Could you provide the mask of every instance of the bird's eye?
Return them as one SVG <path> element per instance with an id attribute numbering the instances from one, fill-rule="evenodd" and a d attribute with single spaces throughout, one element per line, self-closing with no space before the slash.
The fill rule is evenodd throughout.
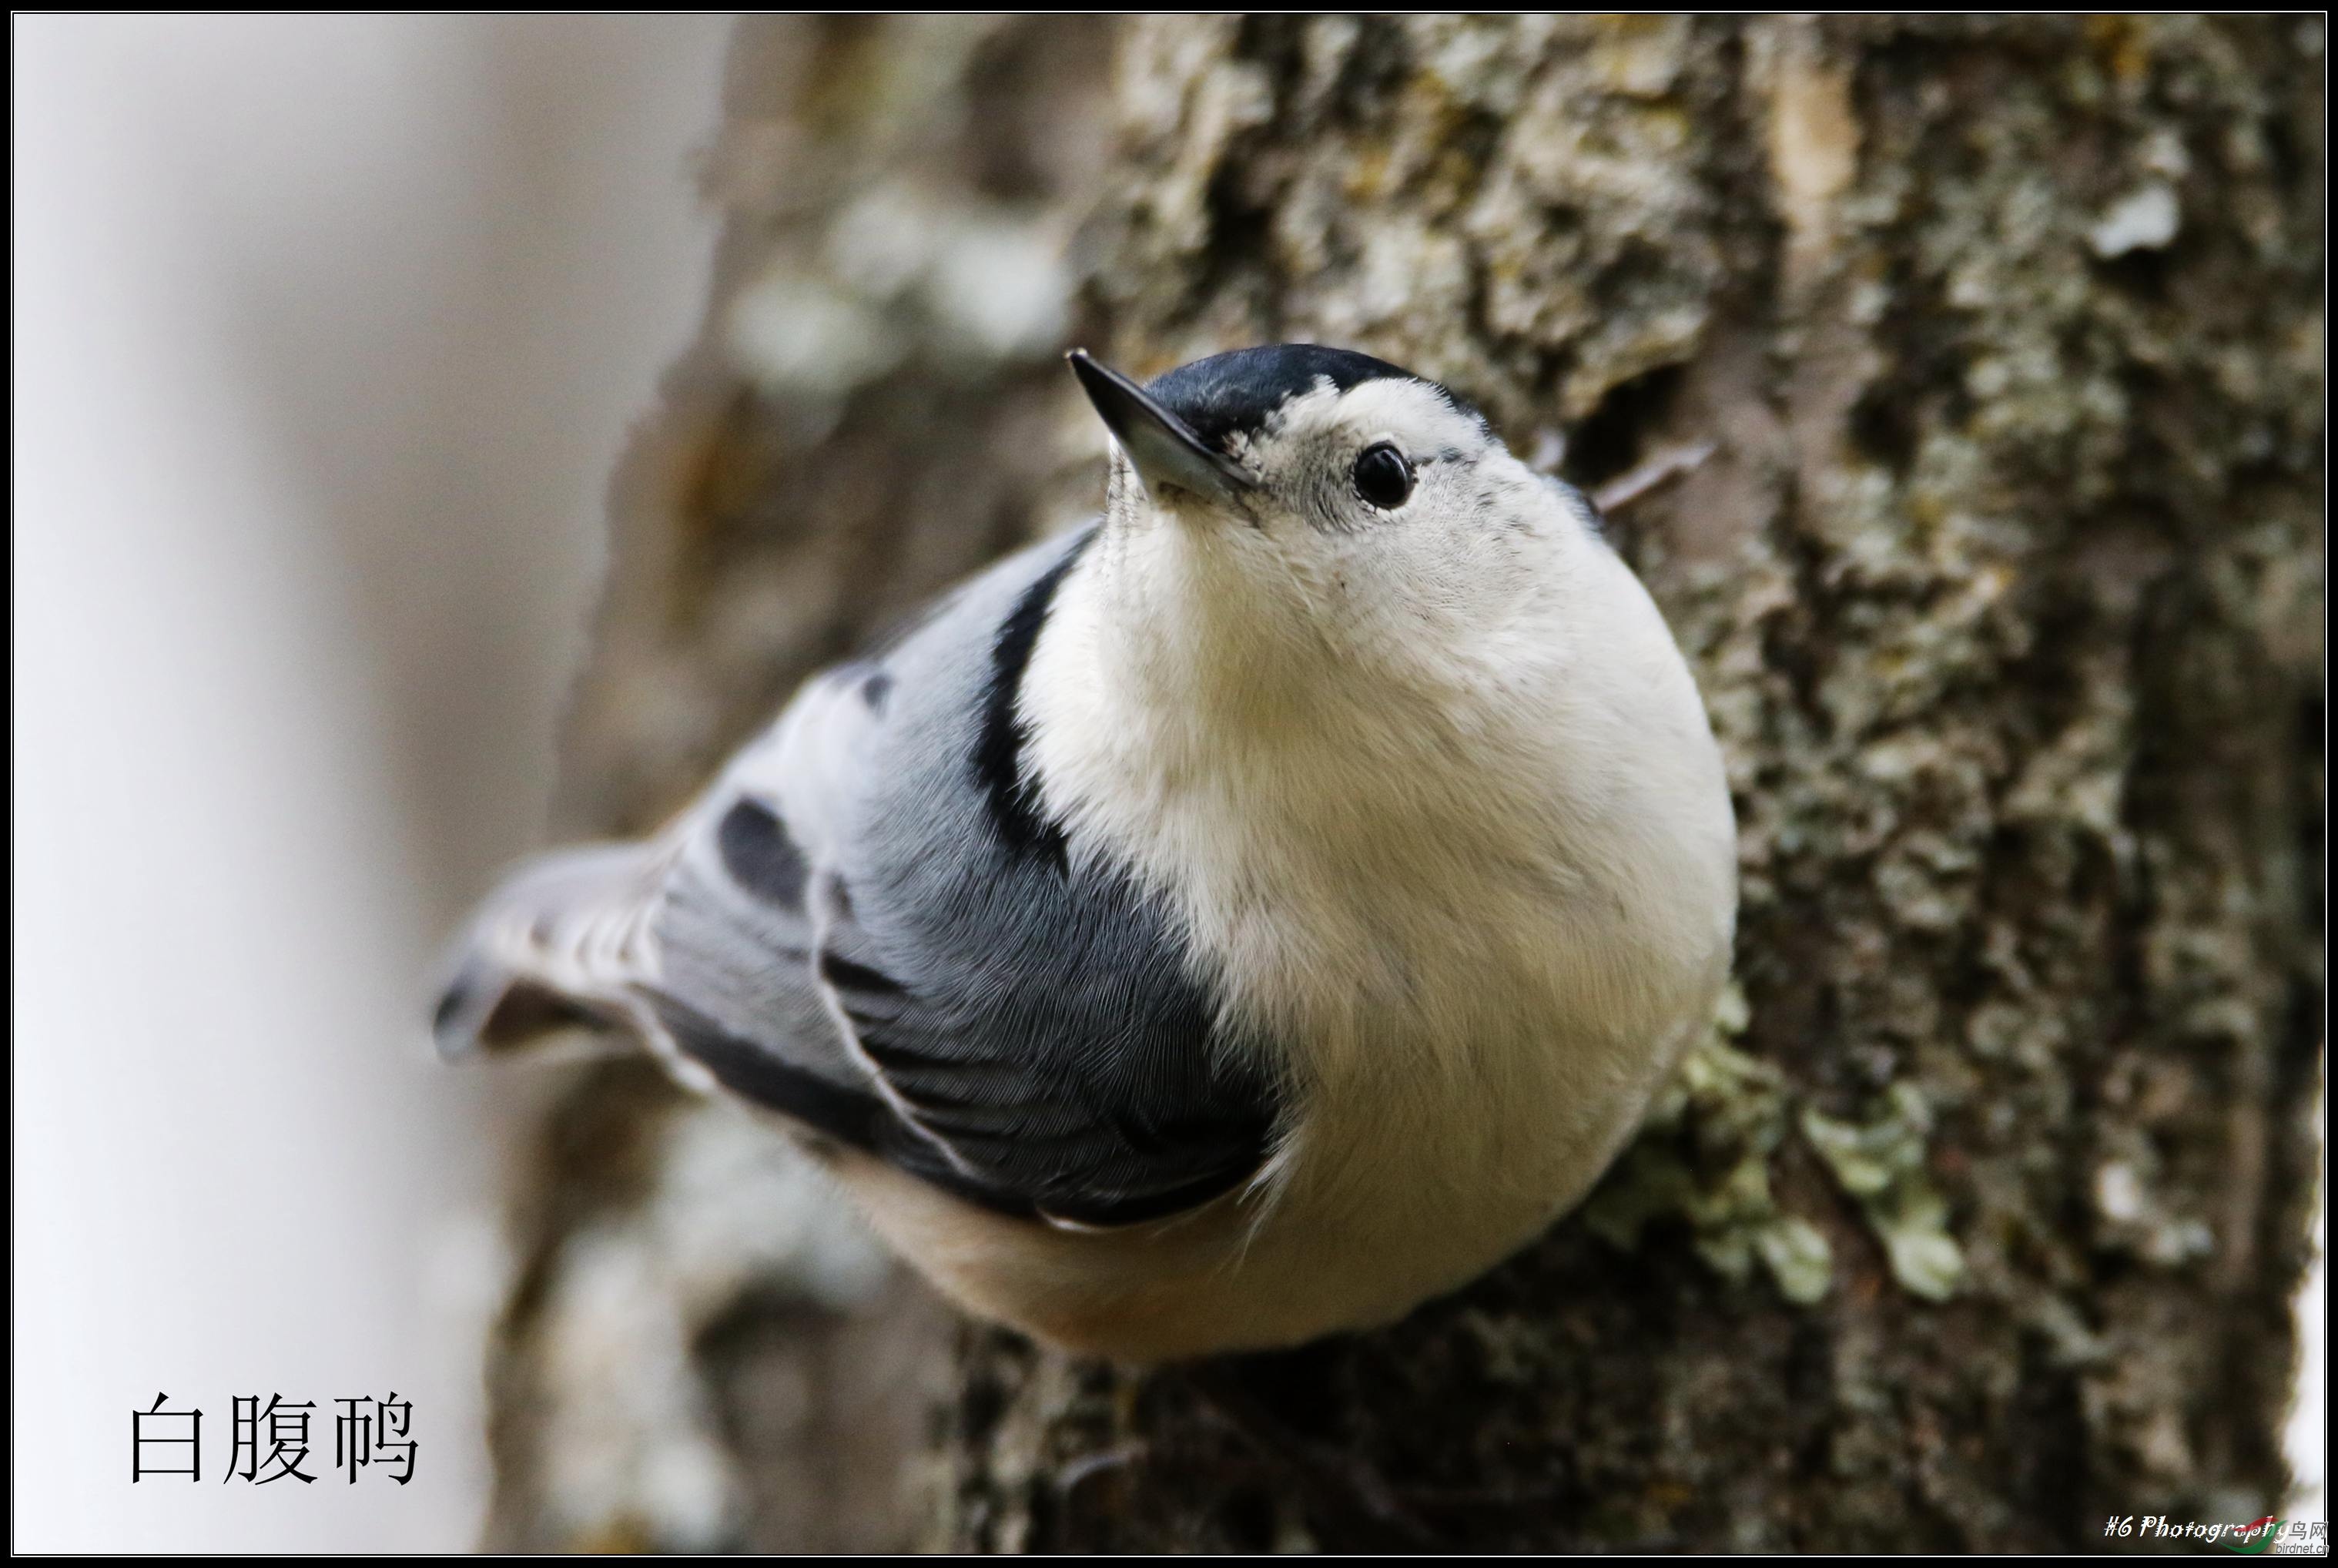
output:
<path id="1" fill-rule="evenodd" d="M 1384 510 L 1398 507 L 1408 498 L 1415 481 L 1411 467 L 1393 445 L 1383 442 L 1369 447 L 1357 458 L 1353 471 L 1353 482 L 1358 495 L 1370 505 Z"/>

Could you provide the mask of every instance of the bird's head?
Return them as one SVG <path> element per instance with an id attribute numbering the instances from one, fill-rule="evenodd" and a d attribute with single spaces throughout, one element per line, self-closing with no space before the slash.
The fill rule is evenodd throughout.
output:
<path id="1" fill-rule="evenodd" d="M 1578 492 L 1532 471 L 1510 454 L 1481 414 L 1445 387 L 1385 361 L 1346 349 L 1289 343 L 1227 352 L 1187 364 L 1141 386 L 1077 350 L 1068 359 L 1116 446 L 1107 495 L 1106 534 L 1132 561 L 1137 595 L 1177 605 L 1184 617 L 1270 661 L 1305 649 L 1422 676 L 1482 662 L 1486 642 L 1547 602 L 1566 578 L 1566 558 L 1596 535 L 1596 514 Z"/>

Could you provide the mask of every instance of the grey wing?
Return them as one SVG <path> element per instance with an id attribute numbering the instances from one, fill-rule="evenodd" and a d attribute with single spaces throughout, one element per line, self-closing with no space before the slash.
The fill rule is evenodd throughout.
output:
<path id="1" fill-rule="evenodd" d="M 958 1194 L 993 1208 L 1027 1212 L 1029 1208 L 965 1180 L 938 1143 L 903 1118 L 850 1041 L 820 980 L 810 895 L 822 877 L 809 847 L 826 841 L 824 802 L 850 781 L 849 760 L 860 728 L 844 697 L 860 672 L 848 668 L 816 679 L 768 738 L 741 755 L 675 832 L 664 876 L 652 903 L 648 924 L 653 961 L 635 984 L 655 1044 L 667 1054 L 749 1101 L 788 1116 L 810 1132 L 869 1152 Z M 792 763 L 798 768 L 792 789 L 778 789 Z M 792 821 L 782 796 L 797 802 Z"/>
<path id="2" fill-rule="evenodd" d="M 1181 1211 L 1239 1184 L 1265 1159 L 1278 1102 L 1252 1043 L 1226 1038 L 1161 913 L 1110 868 L 1068 863 L 1057 838 L 1000 828 L 1028 804 L 997 799 L 998 723 L 1013 724 L 1012 688 L 1045 605 L 1078 549 L 1075 541 L 1010 561 L 882 657 L 831 671 L 809 687 L 765 741 L 738 758 L 686 826 L 651 925 L 657 958 L 653 1009 L 675 1046 L 733 1090 L 991 1209 L 1094 1226 L 1127 1223 Z"/>

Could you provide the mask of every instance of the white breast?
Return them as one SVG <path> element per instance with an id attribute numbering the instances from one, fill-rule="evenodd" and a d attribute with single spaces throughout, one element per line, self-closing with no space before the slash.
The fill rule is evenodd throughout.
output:
<path id="1" fill-rule="evenodd" d="M 1225 1007 L 1275 1043 L 1302 1111 L 1261 1194 L 1241 1265 L 1246 1299 L 1287 1272 L 1294 1322 L 1260 1343 L 1393 1315 L 1477 1272 L 1534 1234 L 1596 1180 L 1710 1009 L 1726 969 L 1734 905 L 1734 836 L 1720 760 L 1686 670 L 1645 593 L 1604 546 L 1587 537 L 1518 622 L 1494 629 L 1479 656 L 1418 680 L 1362 680 L 1353 654 L 1257 596 L 1329 590 L 1283 583 L 1175 529 L 1101 538 L 1063 589 L 1024 687 L 1033 763 L 1046 806 L 1069 824 L 1075 852 L 1111 855 L 1171 901 Z"/>

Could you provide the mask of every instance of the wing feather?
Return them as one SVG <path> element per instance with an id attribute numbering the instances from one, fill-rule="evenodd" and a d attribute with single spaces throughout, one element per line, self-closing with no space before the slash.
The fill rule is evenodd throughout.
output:
<path id="1" fill-rule="evenodd" d="M 653 915 L 655 1014 L 678 1047 L 733 1090 L 992 1209 L 1100 1226 L 1175 1213 L 1237 1186 L 1264 1161 L 1280 1103 L 1255 1043 L 1226 1037 L 1161 912 L 1123 877 L 1065 857 L 1059 831 L 1030 818 L 1032 792 L 997 770 L 1020 755 L 994 728 L 1017 722 L 1014 682 L 1081 542 L 1029 551 L 970 586 L 875 660 L 843 666 L 812 681 L 761 742 L 741 753 L 685 825 Z M 1002 789 L 1017 808 L 1001 830 Z"/>

